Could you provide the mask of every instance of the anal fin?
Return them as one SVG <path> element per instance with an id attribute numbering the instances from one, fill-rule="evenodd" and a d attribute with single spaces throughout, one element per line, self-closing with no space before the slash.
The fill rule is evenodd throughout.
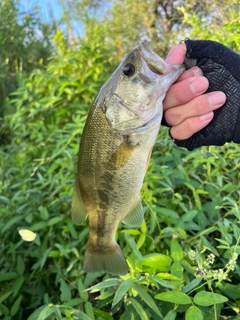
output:
<path id="1" fill-rule="evenodd" d="M 74 223 L 79 224 L 83 223 L 87 217 L 88 214 L 86 209 L 83 203 L 77 180 L 76 180 L 72 198 L 72 213 L 71 215 L 74 222 Z"/>
<path id="2" fill-rule="evenodd" d="M 123 223 L 125 224 L 129 227 L 138 227 L 142 224 L 144 217 L 143 206 L 142 208 L 141 200 L 139 199 L 134 207 L 122 220 Z"/>

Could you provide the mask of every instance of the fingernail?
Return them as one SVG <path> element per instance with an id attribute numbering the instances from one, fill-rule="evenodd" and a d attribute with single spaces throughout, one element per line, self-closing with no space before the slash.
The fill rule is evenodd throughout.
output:
<path id="1" fill-rule="evenodd" d="M 212 119 L 213 117 L 213 112 L 212 111 L 210 112 L 205 114 L 199 117 L 201 121 L 206 122 Z"/>
<path id="2" fill-rule="evenodd" d="M 211 94 L 210 94 L 208 98 L 209 102 L 212 106 L 216 106 L 219 105 L 219 106 L 225 103 L 226 99 L 226 97 L 224 93 L 222 92 L 215 92 Z"/>
<path id="3" fill-rule="evenodd" d="M 207 90 L 208 86 L 208 80 L 204 77 L 199 77 L 193 81 L 190 86 L 191 91 L 195 94 L 203 93 L 203 92 Z"/>
<path id="4" fill-rule="evenodd" d="M 202 76 L 203 74 L 202 70 L 198 67 L 196 66 L 190 69 L 193 71 L 195 77 L 196 76 Z"/>

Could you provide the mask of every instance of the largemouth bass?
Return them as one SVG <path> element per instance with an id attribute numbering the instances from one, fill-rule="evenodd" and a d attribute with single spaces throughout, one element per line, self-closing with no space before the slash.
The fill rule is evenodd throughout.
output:
<path id="1" fill-rule="evenodd" d="M 157 137 L 162 117 L 162 102 L 168 89 L 184 70 L 182 65 L 169 65 L 143 43 L 137 48 L 125 56 L 121 63 L 109 79 L 100 90 L 90 110 L 82 135 L 79 149 L 77 174 L 72 203 L 72 217 L 75 224 L 80 224 L 89 216 L 89 234 L 84 260 L 84 269 L 88 272 L 104 271 L 113 274 L 127 274 L 128 266 L 123 254 L 115 239 L 116 231 L 120 221 L 130 227 L 140 226 L 143 220 L 143 209 L 141 204 L 140 193 L 143 181 L 149 162 L 153 146 Z"/>

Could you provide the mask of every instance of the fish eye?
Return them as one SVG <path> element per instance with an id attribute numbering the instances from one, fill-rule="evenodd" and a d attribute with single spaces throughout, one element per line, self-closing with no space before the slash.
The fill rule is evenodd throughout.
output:
<path id="1" fill-rule="evenodd" d="M 125 75 L 129 77 L 132 76 L 135 72 L 135 66 L 133 64 L 129 63 L 125 65 L 123 69 L 124 76 Z"/>

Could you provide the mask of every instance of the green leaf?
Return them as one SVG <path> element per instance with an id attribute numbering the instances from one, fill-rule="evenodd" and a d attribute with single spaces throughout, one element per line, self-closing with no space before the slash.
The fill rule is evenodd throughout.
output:
<path id="1" fill-rule="evenodd" d="M 200 309 L 195 306 L 192 306 L 187 310 L 185 319 L 188 320 L 203 320 L 203 315 Z"/>
<path id="2" fill-rule="evenodd" d="M 172 275 L 180 279 L 182 278 L 183 274 L 183 268 L 181 264 L 177 261 L 176 261 L 172 264 L 171 269 L 171 271 Z"/>
<path id="3" fill-rule="evenodd" d="M 79 298 L 75 298 L 70 300 L 69 300 L 64 303 L 64 305 L 72 307 L 75 307 L 81 304 L 83 300 Z"/>
<path id="4" fill-rule="evenodd" d="M 152 254 L 144 255 L 140 262 L 141 265 L 147 266 L 150 268 L 156 269 L 162 271 L 167 271 L 172 261 L 172 259 L 168 256 L 161 254 L 154 253 Z"/>
<path id="5" fill-rule="evenodd" d="M 117 289 L 115 294 L 114 297 L 112 305 L 113 308 L 123 297 L 132 286 L 133 283 L 132 280 L 128 279 L 127 280 L 121 283 Z"/>
<path id="6" fill-rule="evenodd" d="M 193 300 L 194 302 L 195 303 L 201 306 L 210 306 L 216 304 L 223 303 L 229 300 L 224 296 L 216 293 L 215 293 L 204 291 L 200 291 L 195 295 Z"/>
<path id="7" fill-rule="evenodd" d="M 78 320 L 82 319 L 80 320 L 92 320 L 89 316 L 84 313 L 84 312 L 76 310 L 77 311 L 75 311 L 71 313 L 80 319 Z"/>
<path id="8" fill-rule="evenodd" d="M 172 239 L 171 242 L 171 256 L 175 261 L 179 261 L 182 260 L 183 256 L 183 252 L 182 248 L 176 239 Z"/>
<path id="9" fill-rule="evenodd" d="M 49 252 L 53 249 L 51 247 L 47 249 L 46 250 L 43 255 L 41 262 L 40 270 L 42 270 L 43 267 L 47 259 Z"/>
<path id="10" fill-rule="evenodd" d="M 78 282 L 78 290 L 79 294 L 83 301 L 86 301 L 84 302 L 88 301 L 88 293 L 89 292 L 85 291 L 85 287 L 81 279 L 79 279 Z"/>
<path id="11" fill-rule="evenodd" d="M 62 308 L 63 309 L 63 311 L 65 314 L 67 318 L 71 318 L 71 312 L 69 311 L 70 310 L 64 307 L 64 308 Z M 65 306 L 66 304 L 64 306 Z M 62 307 L 62 306 L 61 306 Z"/>
<path id="12" fill-rule="evenodd" d="M 140 296 L 147 305 L 157 314 L 161 317 L 162 317 L 161 313 L 153 299 L 145 289 L 139 285 L 135 283 L 133 283 L 132 288 L 136 291 L 137 291 Z"/>
<path id="13" fill-rule="evenodd" d="M 8 315 L 9 314 L 9 310 L 8 309 L 5 305 L 1 304 L 0 305 L 0 316 L 1 314 L 4 315 Z"/>
<path id="14" fill-rule="evenodd" d="M 57 247 L 63 256 L 64 256 L 68 259 L 69 258 L 67 253 L 65 249 L 61 244 L 55 243 L 55 247 Z"/>
<path id="15" fill-rule="evenodd" d="M 144 235 L 147 231 L 147 226 L 145 221 L 144 219 L 141 226 L 141 230 L 143 234 L 144 232 Z"/>
<path id="16" fill-rule="evenodd" d="M 183 305 L 187 304 L 191 304 L 192 302 L 191 298 L 184 293 L 177 291 L 167 291 L 169 292 L 165 292 L 155 295 L 154 298 L 160 300 L 173 303 L 174 304 L 183 304 Z"/>
<path id="17" fill-rule="evenodd" d="M 185 293 L 187 293 L 193 289 L 201 283 L 202 279 L 203 278 L 196 278 L 194 279 L 189 283 L 182 288 L 182 291 Z"/>
<path id="18" fill-rule="evenodd" d="M 198 211 L 196 210 L 191 210 L 189 211 L 185 214 L 181 216 L 181 221 L 184 222 L 188 222 L 193 220 L 194 218 L 198 213 Z"/>
<path id="19" fill-rule="evenodd" d="M 48 226 L 51 226 L 56 224 L 60 222 L 64 219 L 64 216 L 59 216 L 61 217 L 54 217 L 50 219 L 47 223 Z"/>
<path id="20" fill-rule="evenodd" d="M 144 243 L 146 239 L 146 234 L 144 233 L 142 233 L 139 238 L 137 244 L 136 248 L 137 248 L 138 251 L 142 246 Z"/>
<path id="21" fill-rule="evenodd" d="M 179 278 L 171 274 L 165 273 L 157 273 L 155 277 L 154 278 L 156 277 L 162 279 L 168 280 L 179 281 Z"/>
<path id="22" fill-rule="evenodd" d="M 127 229 L 125 230 L 121 230 L 121 234 L 122 233 L 133 235 L 139 235 L 140 233 L 140 231 L 139 230 L 131 229 Z"/>
<path id="23" fill-rule="evenodd" d="M 23 275 L 25 269 L 25 265 L 23 260 L 21 256 L 19 254 L 17 257 L 17 264 L 16 271 L 17 271 L 19 275 Z"/>
<path id="24" fill-rule="evenodd" d="M 28 320 L 46 320 L 48 316 L 49 316 L 55 313 L 54 305 L 50 304 L 48 306 L 44 306 L 44 307 L 41 311 L 37 318 L 31 318 L 33 319 L 28 318 Z"/>
<path id="25" fill-rule="evenodd" d="M 234 300 L 240 300 L 240 285 L 235 285 L 227 283 L 224 283 L 222 287 L 221 288 L 221 292 L 229 297 Z"/>
<path id="26" fill-rule="evenodd" d="M 164 215 L 167 217 L 165 218 L 170 218 L 175 219 L 173 220 L 179 219 L 179 215 L 174 211 L 166 208 L 160 207 L 158 207 L 154 209 L 162 215 Z"/>
<path id="27" fill-rule="evenodd" d="M 59 306 L 54 306 L 55 316 L 56 316 L 56 320 L 62 320 L 62 316 L 60 311 L 58 307 Z"/>
<path id="28" fill-rule="evenodd" d="M 45 228 L 46 228 L 47 224 L 47 222 L 43 221 L 39 222 L 38 222 L 32 225 L 31 227 L 31 231 L 36 231 L 41 230 Z"/>
<path id="29" fill-rule="evenodd" d="M 14 216 L 12 219 L 8 220 L 4 226 L 1 231 L 3 233 L 7 230 L 13 225 L 17 223 L 18 221 L 22 220 L 22 216 Z"/>
<path id="30" fill-rule="evenodd" d="M 177 278 L 177 280 L 172 281 L 161 279 L 157 277 L 153 277 L 153 281 L 154 280 L 162 286 L 169 289 L 178 290 L 179 288 L 180 283 L 181 285 L 181 279 Z"/>
<path id="31" fill-rule="evenodd" d="M 47 307 L 44 305 L 40 307 L 33 312 L 27 319 L 28 320 L 34 320 L 38 319 L 39 315 L 41 314 L 42 310 L 43 310 Z"/>
<path id="32" fill-rule="evenodd" d="M 91 288 L 86 289 L 87 291 L 96 292 L 101 290 L 102 289 L 108 288 L 111 287 L 118 287 L 121 282 L 121 280 L 119 279 L 108 279 L 95 285 L 90 287 Z"/>
<path id="33" fill-rule="evenodd" d="M 92 305 L 91 303 L 87 301 L 85 304 L 85 311 L 87 315 L 92 319 L 90 320 L 95 320 L 94 314 L 94 310 Z"/>
<path id="34" fill-rule="evenodd" d="M 49 219 L 49 215 L 48 211 L 46 207 L 40 206 L 39 209 L 40 215 L 43 221 L 44 220 L 48 220 Z"/>
<path id="35" fill-rule="evenodd" d="M 4 196 L 0 196 L 0 202 L 7 204 L 9 203 L 9 199 L 8 198 Z"/>
<path id="36" fill-rule="evenodd" d="M 218 257 L 219 255 L 219 253 L 217 251 L 210 243 L 206 238 L 205 236 L 201 236 L 201 238 L 203 245 L 207 247 L 212 253 Z"/>
<path id="37" fill-rule="evenodd" d="M 71 291 L 69 287 L 63 278 L 60 278 L 60 282 L 61 284 L 60 288 L 61 294 L 60 298 L 62 302 L 65 302 L 71 300 Z"/>
<path id="38" fill-rule="evenodd" d="M 18 297 L 13 304 L 10 310 L 10 315 L 12 316 L 16 315 L 17 311 L 18 312 L 20 304 L 22 300 L 23 296 L 22 295 L 18 296 Z"/>
<path id="39" fill-rule="evenodd" d="M 15 281 L 12 288 L 13 288 L 13 296 L 15 297 L 18 293 L 24 282 L 24 276 L 19 276 Z"/>
<path id="40" fill-rule="evenodd" d="M 170 310 L 165 316 L 163 319 L 164 320 L 175 320 L 177 315 L 177 312 L 173 310 Z"/>
<path id="41" fill-rule="evenodd" d="M 15 272 L 7 272 L 9 273 L 1 274 L 0 275 L 0 281 L 7 281 L 15 279 L 17 276 L 18 278 L 18 274 Z"/>
<path id="42" fill-rule="evenodd" d="M 13 291 L 12 290 L 0 296 L 0 304 L 11 295 Z"/>
<path id="43" fill-rule="evenodd" d="M 149 319 L 145 311 L 142 306 L 138 301 L 133 298 L 129 298 L 129 299 L 131 302 L 131 303 L 141 319 L 143 320 L 147 320 Z"/>
<path id="44" fill-rule="evenodd" d="M 114 320 L 112 316 L 108 313 L 110 312 L 106 312 L 102 310 L 98 309 L 95 308 L 95 314 L 98 320 Z"/>

